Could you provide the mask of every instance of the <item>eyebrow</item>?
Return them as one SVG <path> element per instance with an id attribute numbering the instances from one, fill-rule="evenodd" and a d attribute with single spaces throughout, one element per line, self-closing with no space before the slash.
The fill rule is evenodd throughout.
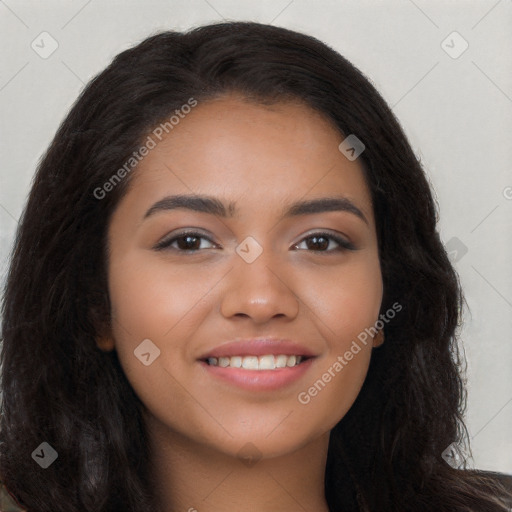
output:
<path id="1" fill-rule="evenodd" d="M 150 207 L 144 216 L 145 219 L 159 212 L 177 209 L 186 209 L 218 216 L 225 218 L 232 218 L 236 213 L 236 203 L 232 202 L 228 203 L 227 207 L 218 199 L 214 197 L 202 195 L 175 195 L 165 197 L 158 201 Z M 304 215 L 335 211 L 339 211 L 351 213 L 358 217 L 369 225 L 369 222 L 361 210 L 349 199 L 345 197 L 327 197 L 296 202 L 285 208 L 282 214 L 283 218 L 287 218 Z"/>

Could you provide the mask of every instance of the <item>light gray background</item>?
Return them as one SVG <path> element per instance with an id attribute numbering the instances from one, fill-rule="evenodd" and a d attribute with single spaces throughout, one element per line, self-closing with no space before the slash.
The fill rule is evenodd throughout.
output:
<path id="1" fill-rule="evenodd" d="M 183 29 L 218 20 L 255 20 L 306 32 L 328 43 L 359 67 L 370 79 L 392 107 L 428 173 L 440 207 L 440 230 L 442 239 L 451 250 L 459 248 L 452 256 L 462 281 L 470 308 L 462 332 L 468 363 L 467 377 L 469 393 L 467 423 L 472 441 L 474 467 L 512 473 L 512 145 L 510 140 L 512 123 L 512 1 L 342 0 L 257 0 L 126 1 L 76 0 L 0 0 L 1 67 L 0 72 L 0 243 L 0 282 L 4 283 L 8 254 L 36 165 L 65 114 L 85 84 L 118 54 L 151 34 L 164 29 Z M 49 40 L 41 41 L 41 32 L 47 31 L 60 45 L 54 53 L 44 60 L 31 47 L 32 41 L 48 50 Z M 457 31 L 469 45 L 465 52 L 453 59 L 444 49 L 458 55 L 465 42 L 451 32 Z"/>

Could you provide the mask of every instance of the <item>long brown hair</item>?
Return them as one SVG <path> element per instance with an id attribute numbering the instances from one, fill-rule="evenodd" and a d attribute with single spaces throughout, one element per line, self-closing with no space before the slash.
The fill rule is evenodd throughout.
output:
<path id="1" fill-rule="evenodd" d="M 374 351 L 367 378 L 353 407 L 331 432 L 325 486 L 330 511 L 445 511 L 504 512 L 506 491 L 495 480 L 476 471 L 453 469 L 441 455 L 453 441 L 465 446 L 467 439 L 463 421 L 465 397 L 457 345 L 457 327 L 463 297 L 459 281 L 436 230 L 437 212 L 425 174 L 393 113 L 366 77 L 342 56 L 314 38 L 285 29 L 254 23 L 237 22 L 205 26 L 186 33 L 162 32 L 121 53 L 88 84 L 65 119 L 38 168 L 17 234 L 3 302 L 0 444 L 0 475 L 7 486 L 30 512 L 104 512 L 108 511 L 145 512 L 155 509 L 148 483 L 148 445 L 139 401 L 122 370 L 115 351 L 106 354 L 98 349 L 94 338 L 111 319 L 106 270 L 106 235 L 109 219 L 130 182 L 130 173 L 102 198 L 96 193 L 140 146 L 149 131 L 192 97 L 201 102 L 233 90 L 261 103 L 297 98 L 332 120 L 342 135 L 355 134 L 367 147 L 360 157 L 372 196 L 384 284 L 383 313 L 397 300 L 404 309 L 386 328 L 386 343 Z M 35 464 L 30 454 L 44 441 L 57 450 L 58 460 L 45 470 Z"/>

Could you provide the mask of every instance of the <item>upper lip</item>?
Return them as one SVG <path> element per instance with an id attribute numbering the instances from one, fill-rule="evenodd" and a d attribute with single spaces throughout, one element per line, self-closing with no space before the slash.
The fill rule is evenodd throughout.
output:
<path id="1" fill-rule="evenodd" d="M 198 358 L 202 361 L 212 357 L 253 356 L 274 355 L 294 355 L 308 357 L 312 357 L 315 355 L 311 350 L 297 342 L 289 339 L 266 337 L 264 338 L 242 339 L 226 342 L 210 350 Z"/>

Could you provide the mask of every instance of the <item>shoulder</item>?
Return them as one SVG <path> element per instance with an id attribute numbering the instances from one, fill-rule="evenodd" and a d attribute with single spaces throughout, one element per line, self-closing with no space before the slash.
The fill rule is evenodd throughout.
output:
<path id="1" fill-rule="evenodd" d="M 26 512 L 26 510 L 20 506 L 14 498 L 9 492 L 1 480 L 0 481 L 0 512 Z"/>

